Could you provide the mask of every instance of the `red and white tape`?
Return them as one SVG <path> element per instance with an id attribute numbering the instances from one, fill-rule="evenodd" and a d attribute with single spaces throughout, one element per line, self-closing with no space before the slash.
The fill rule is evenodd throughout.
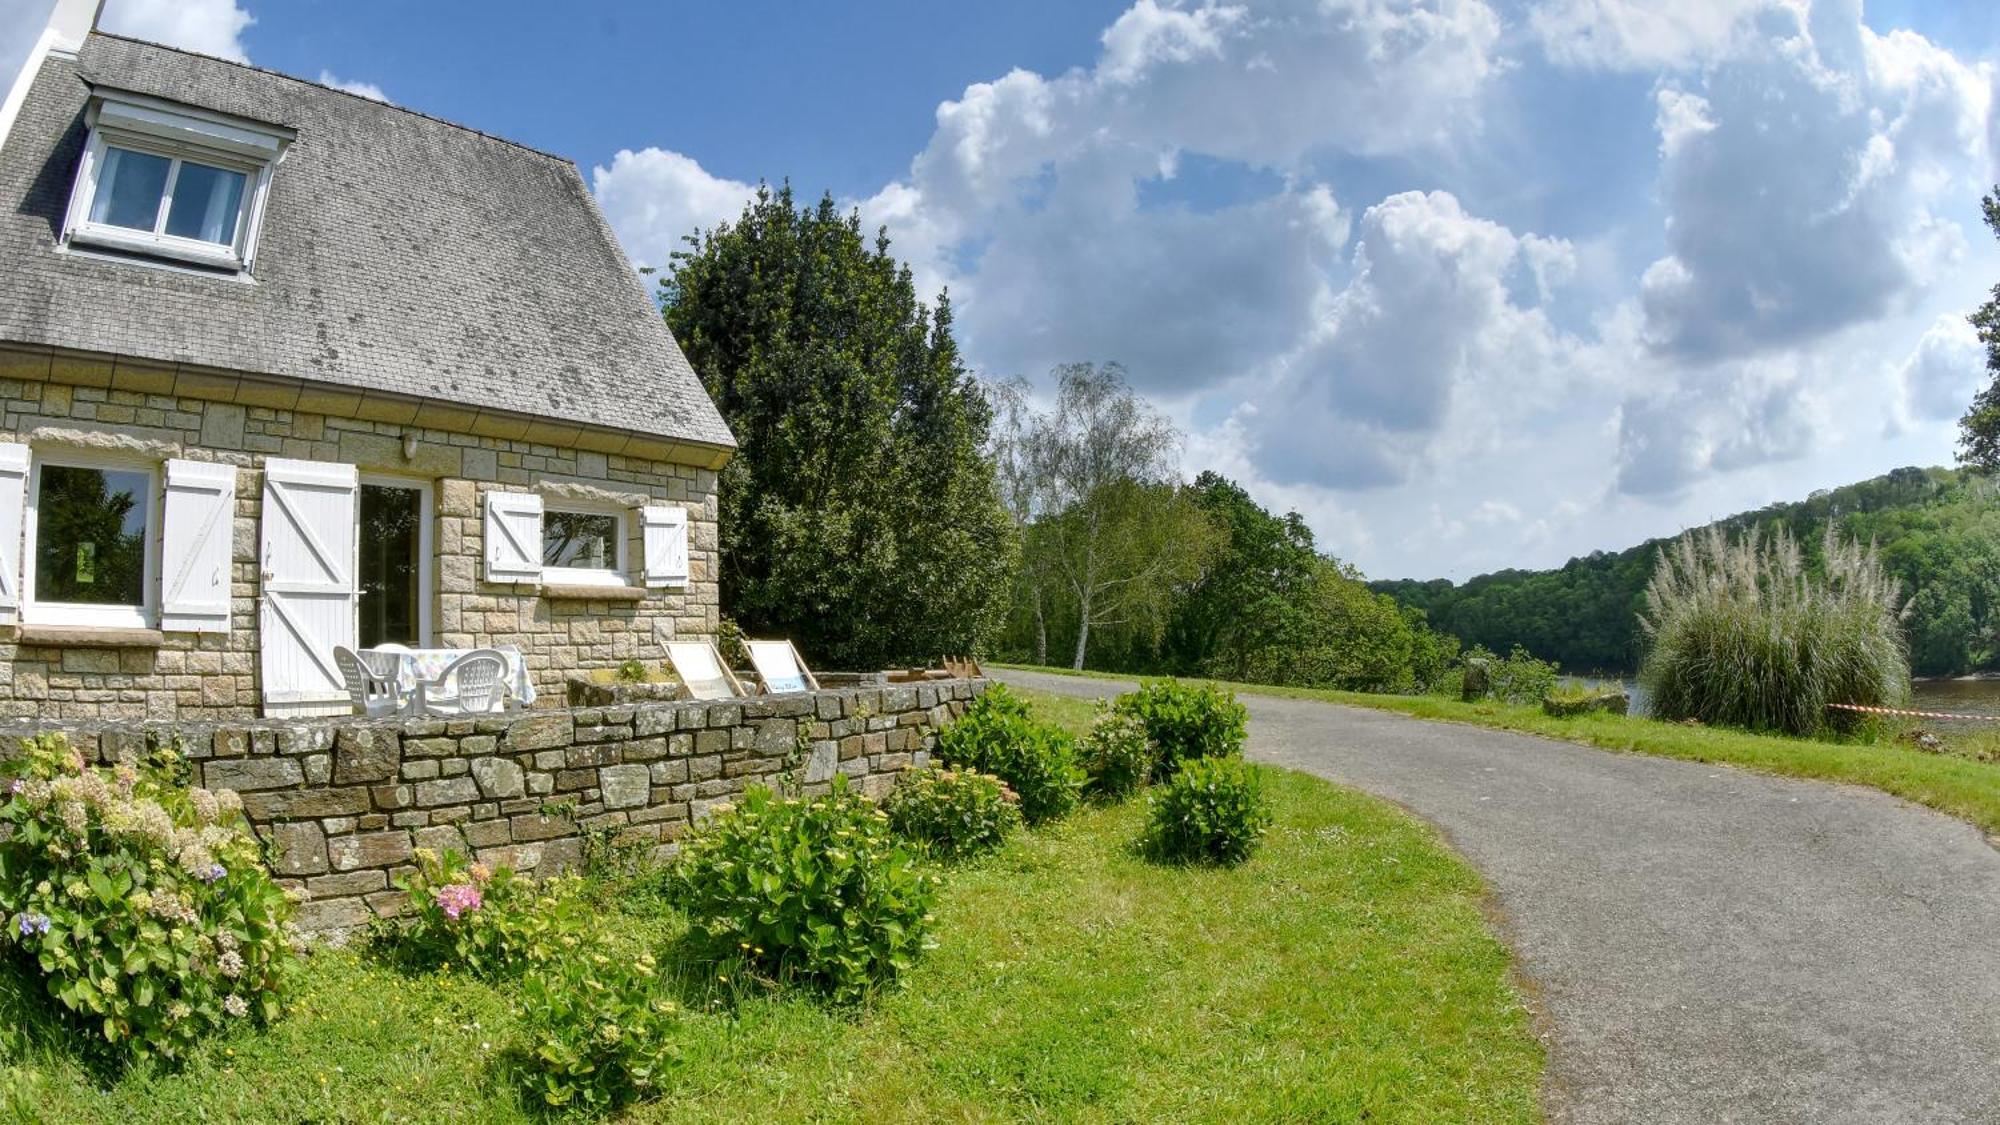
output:
<path id="1" fill-rule="evenodd" d="M 1866 713 L 1947 720 L 1992 721 L 2000 721 L 2000 715 L 1953 713 L 1900 709 L 1862 705 L 1840 704 L 1827 704 L 1827 708 Z"/>

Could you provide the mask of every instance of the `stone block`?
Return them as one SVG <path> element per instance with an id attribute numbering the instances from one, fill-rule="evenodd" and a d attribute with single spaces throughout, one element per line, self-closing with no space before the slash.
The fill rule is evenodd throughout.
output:
<path id="1" fill-rule="evenodd" d="M 479 758 L 470 763 L 470 773 L 484 797 L 496 799 L 521 797 L 524 791 L 524 772 L 520 766 L 511 761 L 498 758 Z"/>
<path id="2" fill-rule="evenodd" d="M 513 817 L 510 822 L 510 837 L 515 842 L 543 841 L 569 835 L 576 830 L 567 818 L 532 813 Z"/>
<path id="3" fill-rule="evenodd" d="M 838 744 L 828 741 L 815 744 L 805 769 L 804 780 L 808 783 L 815 783 L 830 780 L 836 771 L 839 759 L 839 749 Z"/>
<path id="4" fill-rule="evenodd" d="M 419 782 L 414 786 L 416 806 L 427 808 L 446 805 L 471 803 L 481 796 L 478 785 L 469 775 L 451 778 Z"/>
<path id="5" fill-rule="evenodd" d="M 300 763 L 294 759 L 269 757 L 265 758 L 221 759 L 208 761 L 203 768 L 204 785 L 212 790 L 224 788 L 247 791 L 295 787 L 303 784 L 304 778 Z"/>
<path id="6" fill-rule="evenodd" d="M 333 780 L 338 784 L 349 784 L 388 781 L 395 777 L 401 755 L 399 735 L 393 729 L 378 727 L 347 727 L 340 730 L 335 743 Z"/>
<path id="7" fill-rule="evenodd" d="M 322 934 L 352 930 L 368 924 L 374 918 L 362 899 L 350 897 L 308 901 L 299 905 L 294 921 L 299 930 L 307 934 Z"/>
<path id="8" fill-rule="evenodd" d="M 600 789 L 605 807 L 609 809 L 624 809 L 644 806 L 650 798 L 650 771 L 644 764 L 606 766 L 598 771 Z"/>
<path id="9" fill-rule="evenodd" d="M 344 872 L 358 869 L 383 867 L 406 862 L 411 858 L 412 847 L 410 833 L 404 830 L 390 830 L 335 838 L 327 842 L 327 854 L 334 870 Z"/>
<path id="10" fill-rule="evenodd" d="M 504 748 L 510 753 L 558 748 L 567 746 L 572 742 L 573 724 L 569 714 L 564 712 L 552 712 L 546 714 L 530 715 L 515 722 L 508 730 L 503 741 Z"/>
<path id="11" fill-rule="evenodd" d="M 464 852 L 466 845 L 465 837 L 455 825 L 440 825 L 417 830 L 414 835 L 414 843 L 416 848 L 426 848 L 441 856 L 448 851 Z"/>
<path id="12" fill-rule="evenodd" d="M 328 869 L 329 861 L 326 838 L 319 825 L 309 822 L 272 825 L 269 831 L 273 854 L 271 865 L 273 872 L 280 875 L 308 875 L 324 872 Z"/>
<path id="13" fill-rule="evenodd" d="M 308 879 L 306 885 L 308 893 L 314 898 L 355 896 L 386 889 L 388 885 L 388 873 L 381 870 L 366 870 L 337 874 L 330 874 Z"/>

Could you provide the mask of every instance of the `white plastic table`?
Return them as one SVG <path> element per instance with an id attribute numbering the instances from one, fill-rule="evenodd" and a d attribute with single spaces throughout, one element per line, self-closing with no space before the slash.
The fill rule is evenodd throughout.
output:
<path id="1" fill-rule="evenodd" d="M 435 648 L 419 648 L 400 651 L 395 687 L 406 706 L 413 704 L 418 681 L 432 681 L 459 658 L 477 649 Z M 504 657 L 507 664 L 507 681 L 514 698 L 524 707 L 532 704 L 535 697 L 534 687 L 519 647 L 512 645 L 490 646 Z"/>

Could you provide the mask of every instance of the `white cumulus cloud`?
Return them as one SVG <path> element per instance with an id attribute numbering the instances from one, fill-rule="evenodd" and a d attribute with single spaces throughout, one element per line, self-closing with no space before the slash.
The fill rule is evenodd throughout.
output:
<path id="1" fill-rule="evenodd" d="M 379 85 L 362 81 L 343 80 L 328 70 L 322 69 L 318 79 L 320 84 L 335 88 L 368 99 L 387 103 L 391 101 Z"/>
<path id="2" fill-rule="evenodd" d="M 689 156 L 653 146 L 638 151 L 620 150 L 608 168 L 599 164 L 592 171 L 593 192 L 631 257 L 642 266 L 665 268 L 673 252 L 684 249 L 683 237 L 736 218 L 756 189 L 750 184 L 711 175 Z"/>
<path id="3" fill-rule="evenodd" d="M 1986 351 L 1971 323 L 1960 314 L 1939 315 L 1895 373 L 1895 381 L 1901 393 L 1904 421 L 1915 424 L 1955 420 L 1962 416 L 1988 377 Z"/>
<path id="4" fill-rule="evenodd" d="M 244 63 L 249 59 L 240 38 L 243 31 L 253 23 L 251 15 L 232 0 L 107 0 L 99 24 L 110 32 Z"/>

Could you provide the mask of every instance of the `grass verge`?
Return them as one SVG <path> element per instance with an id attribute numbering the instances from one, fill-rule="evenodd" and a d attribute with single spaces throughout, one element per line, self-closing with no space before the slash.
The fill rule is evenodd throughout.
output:
<path id="1" fill-rule="evenodd" d="M 1264 769 L 1278 820 L 1258 856 L 1234 871 L 1158 868 L 1133 856 L 1145 802 L 1086 810 L 1047 829 L 1024 833 L 989 860 L 948 871 L 932 949 L 899 988 L 852 1012 L 783 996 L 743 997 L 729 1014 L 689 1022 L 673 1097 L 634 1109 L 635 1121 L 1335 1120 L 1533 1122 L 1543 1057 L 1507 976 L 1508 957 L 1481 917 L 1477 877 L 1423 825 L 1383 803 L 1293 772 Z M 512 1122 L 530 1117 L 503 1075 L 502 1060 L 518 1026 L 508 988 L 440 975 L 407 977 L 351 951 L 314 957 L 296 1013 L 267 1031 L 208 1043 L 181 1072 L 133 1071 L 102 1088 L 66 1053 L 35 1043 L 16 974 L 0 982 L 0 1022 L 14 1029 L 1 1079 L 39 1119 L 82 1122 L 285 1121 Z M 603 926 L 623 947 L 667 947 L 682 925 L 648 900 L 613 901 Z M 1024 692 L 1045 717 L 1074 727 L 1089 721 L 1089 703 Z"/>
<path id="2" fill-rule="evenodd" d="M 1423 719 L 1463 723 L 1533 734 L 1619 751 L 1634 752 L 1706 763 L 1732 764 L 1778 774 L 1870 786 L 1968 821 L 1990 835 L 2000 835 L 2000 765 L 1951 754 L 1928 753 L 1885 740 L 1840 742 L 1762 734 L 1599 713 L 1560 718 L 1548 716 L 1537 706 L 1462 702 L 1442 697 L 1384 695 L 1215 681 L 1219 686 L 1242 693 L 1326 701 L 1401 713 Z M 1142 677 L 1017 665 L 995 665 L 1027 671 L 1136 682 Z"/>

